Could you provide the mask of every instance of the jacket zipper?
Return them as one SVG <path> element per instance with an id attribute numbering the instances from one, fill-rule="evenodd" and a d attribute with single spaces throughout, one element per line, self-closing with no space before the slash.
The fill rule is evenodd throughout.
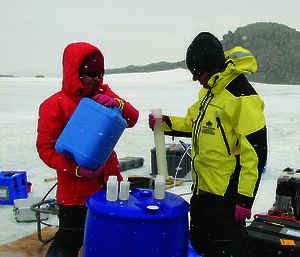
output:
<path id="1" fill-rule="evenodd" d="M 208 107 L 214 96 L 214 95 L 215 94 L 211 93 L 211 89 L 213 88 L 216 83 L 218 78 L 220 77 L 216 76 L 215 80 L 212 87 L 209 88 L 208 92 L 202 100 L 200 104 L 199 110 L 199 114 L 196 119 L 194 123 L 193 136 L 192 134 L 194 148 L 198 148 L 198 136 L 201 130 L 200 125 L 206 113 Z M 194 172 L 196 176 L 196 184 L 192 186 L 192 191 L 195 193 L 197 193 L 198 185 L 198 173 L 197 173 L 194 165 L 194 161 L 198 153 L 195 153 L 195 154 L 192 160 L 192 165 Z"/>
<path id="2" fill-rule="evenodd" d="M 198 183 L 198 175 L 196 171 L 195 170 L 194 164 L 194 160 L 196 156 L 196 154 L 192 160 L 192 165 L 194 172 L 194 173 L 196 176 L 195 182 L 196 180 L 195 186 L 193 183 L 192 188 L 193 193 L 197 193 Z"/>
<path id="3" fill-rule="evenodd" d="M 231 155 L 231 153 L 228 141 L 226 137 L 225 131 L 221 123 L 221 121 L 219 117 L 218 112 L 216 112 L 217 128 L 221 128 L 220 129 L 224 142 L 225 143 L 228 154 L 229 155 Z"/>
<path id="4" fill-rule="evenodd" d="M 204 117 L 209 104 L 214 96 L 215 95 L 211 94 L 211 89 L 210 89 L 200 104 L 199 110 L 199 114 L 194 123 L 195 125 L 195 127 L 193 131 L 194 136 L 193 137 L 193 143 L 195 148 L 198 148 L 198 136 L 200 132 L 200 125 Z M 199 153 L 195 153 L 195 155 L 193 159 L 192 160 L 192 165 L 194 172 L 196 176 L 196 184 L 192 186 L 192 191 L 195 193 L 197 193 L 198 185 L 198 175 L 195 168 L 194 164 L 194 160 L 196 156 Z"/>
<path id="5" fill-rule="evenodd" d="M 196 146 L 198 146 L 198 135 L 200 132 L 200 125 L 204 117 L 209 104 L 211 101 L 214 95 L 212 93 L 211 95 L 211 90 L 210 88 L 206 95 L 203 99 L 201 103 L 200 104 L 199 110 L 199 114 L 194 123 L 195 123 L 195 127 L 193 131 L 194 132 L 193 143 Z"/>

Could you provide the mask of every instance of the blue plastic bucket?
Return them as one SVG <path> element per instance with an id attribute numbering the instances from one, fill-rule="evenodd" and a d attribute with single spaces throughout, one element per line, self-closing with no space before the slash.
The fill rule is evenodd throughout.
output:
<path id="1" fill-rule="evenodd" d="M 128 123 L 122 117 L 120 109 L 114 108 L 108 108 L 88 98 L 83 98 L 78 105 L 66 126 L 57 141 L 55 147 L 56 151 L 69 158 L 74 158 L 79 165 L 91 170 L 96 170 L 99 166 L 104 165 L 126 127 Z"/>
<path id="2" fill-rule="evenodd" d="M 181 197 L 175 194 L 167 192 L 164 200 L 157 200 L 153 198 L 154 190 L 147 190 L 135 189 L 130 194 L 128 201 L 119 201 L 111 202 L 106 200 L 106 191 L 99 192 L 87 199 L 86 204 L 88 208 L 85 227 L 85 232 L 83 248 L 83 257 L 94 257 L 98 256 L 105 257 L 188 257 L 188 218 L 189 204 Z"/>

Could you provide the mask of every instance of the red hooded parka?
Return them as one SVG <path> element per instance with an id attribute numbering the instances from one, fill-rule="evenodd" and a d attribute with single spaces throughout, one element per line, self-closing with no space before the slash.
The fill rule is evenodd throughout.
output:
<path id="1" fill-rule="evenodd" d="M 95 52 L 100 54 L 103 59 L 103 74 L 104 72 L 104 59 L 102 53 L 94 46 L 88 43 L 81 42 L 79 43 L 73 43 L 67 46 L 63 55 L 63 77 L 62 90 L 56 93 L 42 103 L 39 110 L 38 131 L 36 146 L 41 160 L 47 165 L 57 171 L 57 178 L 58 182 L 57 191 L 57 200 L 60 204 L 69 205 L 84 205 L 86 199 L 95 193 L 102 190 L 102 178 L 96 178 L 92 179 L 84 177 L 78 177 L 76 174 L 76 168 L 78 165 L 75 161 L 60 154 L 55 151 L 55 144 L 57 140 L 80 101 L 84 97 L 92 98 L 96 94 L 104 94 L 113 98 L 121 99 L 124 103 L 124 107 L 122 111 L 122 116 L 127 122 L 127 127 L 132 127 L 136 124 L 139 114 L 137 110 L 129 103 L 117 95 L 110 89 L 108 85 L 103 85 L 103 78 L 98 86 L 92 87 L 88 86 L 84 87 L 80 80 L 78 71 L 81 64 L 85 57 Z M 104 178 L 107 182 L 108 176 L 113 175 L 118 176 L 118 180 L 121 181 L 120 168 L 116 153 L 113 150 L 105 165 L 106 169 L 104 173 Z"/>

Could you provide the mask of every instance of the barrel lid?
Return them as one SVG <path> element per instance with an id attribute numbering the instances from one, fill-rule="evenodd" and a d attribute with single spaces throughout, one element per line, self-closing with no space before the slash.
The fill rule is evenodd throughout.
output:
<path id="1" fill-rule="evenodd" d="M 189 210 L 189 204 L 181 197 L 175 194 L 166 191 L 165 199 L 161 200 L 154 199 L 154 191 L 146 189 L 136 189 L 129 193 L 129 199 L 125 201 L 118 200 L 113 202 L 106 200 L 106 191 L 101 191 L 88 198 L 86 202 L 86 206 L 91 210 L 99 214 L 123 219 L 146 220 L 151 220 L 172 219 L 186 214 Z"/>

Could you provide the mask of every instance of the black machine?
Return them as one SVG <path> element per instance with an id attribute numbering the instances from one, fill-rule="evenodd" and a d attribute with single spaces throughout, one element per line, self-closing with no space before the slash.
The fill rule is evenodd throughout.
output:
<path id="1" fill-rule="evenodd" d="M 180 178 L 184 178 L 191 170 L 190 146 L 186 144 L 182 141 L 180 141 L 180 144 L 166 144 L 166 154 L 168 171 L 168 175 L 174 177 Z M 152 149 L 151 150 L 151 165 L 152 175 L 157 175 L 158 173 L 156 158 L 156 149 L 154 148 Z"/>
<path id="2" fill-rule="evenodd" d="M 255 218 L 247 228 L 249 234 L 251 247 L 253 256 L 258 257 L 278 256 L 283 257 L 296 257 L 300 256 L 300 171 L 299 169 L 295 171 L 290 168 L 285 168 L 282 172 L 277 180 L 276 199 L 274 206 L 268 213 L 268 215 L 256 215 Z"/>
<path id="3" fill-rule="evenodd" d="M 276 199 L 275 206 L 275 210 L 287 212 L 288 214 L 293 216 L 298 221 L 300 221 L 300 169 L 295 171 L 291 168 L 286 168 L 282 172 L 277 181 Z"/>
<path id="4" fill-rule="evenodd" d="M 294 221 L 287 218 L 283 218 L 266 215 L 259 215 L 254 220 L 247 228 L 250 239 L 251 247 L 253 256 L 258 257 L 278 256 L 283 257 L 300 257 L 300 223 Z"/>

